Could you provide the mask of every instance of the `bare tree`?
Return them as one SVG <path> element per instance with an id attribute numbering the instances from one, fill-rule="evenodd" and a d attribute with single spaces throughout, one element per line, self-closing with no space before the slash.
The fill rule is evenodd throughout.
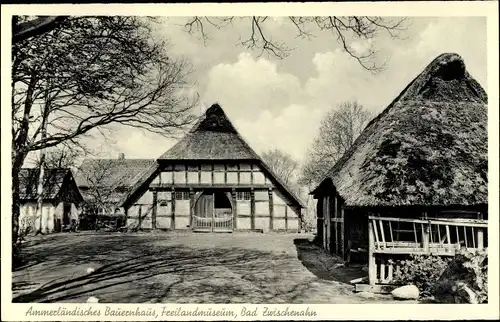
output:
<path id="1" fill-rule="evenodd" d="M 14 16 L 12 22 L 12 42 L 15 43 L 37 36 L 49 31 L 53 30 L 58 27 L 60 23 L 68 18 L 67 16 L 44 16 L 34 17 L 31 19 L 23 19 L 21 20 L 19 16 Z"/>
<path id="2" fill-rule="evenodd" d="M 119 187 L 120 181 L 109 185 L 109 179 L 112 175 L 113 168 L 111 160 L 101 159 L 103 160 L 98 159 L 92 160 L 85 167 L 79 170 L 84 172 L 79 174 L 86 182 L 81 188 L 84 199 L 84 214 L 94 220 L 96 224 L 101 214 L 108 213 L 113 213 L 115 204 L 114 200 L 114 196 L 121 187 Z"/>
<path id="3" fill-rule="evenodd" d="M 77 146 L 66 143 L 62 143 L 61 145 L 46 150 L 44 159 L 45 167 L 49 169 L 52 168 L 67 168 L 74 169 L 77 165 L 78 159 L 86 153 Z M 37 168 L 41 166 L 41 159 L 39 154 L 36 154 L 33 159 L 33 163 Z"/>
<path id="4" fill-rule="evenodd" d="M 326 32 L 331 34 L 335 42 L 340 43 L 343 50 L 356 60 L 366 69 L 375 73 L 386 67 L 386 62 L 379 63 L 376 59 L 378 52 L 374 47 L 368 48 L 364 51 L 357 50 L 353 44 L 356 40 L 370 40 L 376 38 L 380 33 L 385 32 L 392 38 L 399 38 L 408 25 L 408 20 L 404 18 L 346 16 L 320 16 L 310 17 L 296 16 L 294 17 L 282 17 L 294 28 L 296 38 L 311 39 L 317 32 Z M 269 25 L 273 24 L 273 17 L 263 16 L 248 16 L 246 17 L 193 17 L 188 19 L 184 25 L 184 30 L 191 34 L 198 35 L 205 43 L 209 38 L 210 29 L 219 31 L 229 27 L 235 22 L 248 25 L 249 34 L 240 37 L 240 45 L 253 50 L 260 50 L 260 54 L 266 53 L 279 59 L 287 57 L 293 49 L 284 42 L 276 38 L 269 30 Z"/>
<path id="5" fill-rule="evenodd" d="M 299 167 L 298 162 L 294 160 L 292 156 L 285 152 L 279 149 L 272 149 L 264 152 L 261 156 L 266 163 L 272 170 L 284 183 L 290 186 L 296 182 L 296 173 Z"/>
<path id="6" fill-rule="evenodd" d="M 343 102 L 333 109 L 331 109 L 321 123 L 319 130 L 319 135 L 315 139 L 312 146 L 308 151 L 308 157 L 305 163 L 302 167 L 299 182 L 311 188 L 319 183 L 327 173 L 340 158 L 353 144 L 356 139 L 363 130 L 371 118 L 371 113 L 364 109 L 363 106 L 356 102 Z"/>
<path id="7" fill-rule="evenodd" d="M 192 122 L 191 108 L 196 104 L 196 97 L 191 98 L 186 94 L 191 69 L 187 61 L 170 59 L 166 54 L 166 43 L 153 35 L 153 20 L 141 17 L 112 16 L 108 17 L 71 17 L 60 22 L 56 28 L 23 41 L 13 43 L 12 78 L 12 161 L 13 192 L 12 231 L 13 244 L 17 239 L 19 208 L 19 182 L 18 175 L 28 153 L 68 143 L 77 144 L 82 137 L 101 133 L 108 125 L 117 124 L 138 127 L 166 135 L 171 135 L 184 126 Z"/>

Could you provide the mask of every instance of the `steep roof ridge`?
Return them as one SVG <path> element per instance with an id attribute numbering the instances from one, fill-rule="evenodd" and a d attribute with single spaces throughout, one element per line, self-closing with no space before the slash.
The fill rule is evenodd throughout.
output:
<path id="1" fill-rule="evenodd" d="M 469 74 L 461 57 L 456 54 L 445 53 L 436 58 L 416 77 L 400 93 L 382 112 L 369 123 L 351 147 L 328 172 L 312 193 L 313 195 L 329 179 L 349 205 L 430 204 L 474 204 L 483 203 L 488 194 L 483 171 L 484 148 L 475 137 L 485 135 L 484 124 L 487 113 L 487 94 L 478 82 Z M 470 137 L 464 143 L 456 145 L 457 153 L 463 153 L 465 147 L 476 156 L 475 161 L 464 168 L 459 168 L 455 161 L 451 163 L 461 179 L 456 176 L 449 189 L 442 185 L 451 177 L 430 174 L 437 177 L 415 179 L 423 170 L 412 170 L 416 165 L 412 163 L 400 169 L 403 175 L 402 180 L 412 182 L 407 188 L 400 187 L 384 174 L 393 176 L 397 172 L 386 167 L 392 164 L 399 168 L 407 162 L 416 162 L 420 155 L 425 155 L 426 150 L 417 149 L 412 152 L 406 148 L 394 150 L 403 152 L 396 159 L 380 149 L 384 147 L 381 140 L 372 142 L 375 146 L 368 148 L 371 141 L 386 138 L 408 145 L 414 140 L 418 140 L 419 135 L 428 135 L 418 133 L 419 124 L 428 120 L 435 122 L 442 122 L 439 117 L 446 119 L 455 115 L 459 118 L 450 123 L 446 123 L 426 126 L 437 126 L 437 135 L 450 135 L 455 127 L 461 138 Z M 449 146 L 444 143 L 436 146 L 438 150 L 437 158 L 443 158 L 449 149 L 454 149 L 455 145 Z M 377 162 L 374 154 L 377 150 L 381 159 L 385 154 L 388 163 L 375 172 Z M 456 123 L 459 119 L 469 120 L 473 120 L 472 129 L 463 124 L 460 131 L 460 125 Z M 408 140 L 399 141 L 400 136 L 409 124 L 408 133 L 412 133 Z M 422 138 L 428 145 L 436 131 L 431 131 L 428 136 Z M 415 183 L 411 180 L 423 180 L 423 186 L 415 191 Z M 395 189 L 387 197 L 380 195 L 385 189 Z M 437 159 L 431 158 L 422 160 L 431 166 Z M 388 184 L 387 188 L 379 189 L 381 182 Z M 483 177 L 482 182 L 476 181 L 474 176 Z M 441 182 L 436 185 L 427 180 L 437 180 Z M 396 128 L 392 129 L 389 122 L 395 122 Z M 457 189 L 461 184 L 468 185 L 461 190 Z M 397 119 L 411 123 L 398 123 Z M 413 122 L 411 114 L 417 117 Z M 462 183 L 456 180 L 466 180 Z"/>
<path id="2" fill-rule="evenodd" d="M 276 181 L 294 201 L 298 203 L 301 207 L 305 207 L 305 205 L 301 198 L 296 195 L 272 170 L 247 142 L 232 123 L 218 103 L 215 103 L 203 114 L 199 118 L 190 131 L 185 135 L 187 136 L 180 140 L 171 148 L 161 156 L 157 160 L 169 160 L 162 157 L 183 141 L 187 139 L 187 137 L 199 131 L 214 131 L 210 127 L 206 128 L 202 128 L 204 120 L 207 120 L 207 114 L 215 111 L 217 113 L 225 119 L 220 122 L 224 122 L 230 126 L 230 131 L 240 140 L 242 144 L 250 153 L 255 161 L 258 161 L 263 168 L 271 175 L 272 179 Z M 142 173 L 141 177 L 128 193 L 121 201 L 121 203 L 125 203 L 135 192 L 138 189 L 144 184 L 146 184 L 157 171 L 159 167 L 158 161 L 157 163 L 152 165 L 152 166 Z"/>
<path id="3" fill-rule="evenodd" d="M 419 89 L 434 76 L 433 69 L 435 69 L 442 59 L 448 57 L 458 59 L 463 62 L 462 58 L 457 53 L 443 53 L 437 57 L 422 70 L 400 93 L 388 106 L 368 123 L 350 148 L 332 167 L 324 176 L 315 189 L 312 190 L 311 195 L 327 179 L 331 177 L 343 167 L 347 160 L 349 160 L 359 145 L 372 135 L 370 131 L 374 125 L 378 123 L 378 121 L 391 111 L 396 104 L 403 101 L 412 100 L 415 93 L 415 89 Z M 487 104 L 487 95 L 480 85 L 475 79 L 471 77 L 467 70 L 464 71 L 464 76 L 469 81 L 474 83 L 474 85 L 480 89 L 480 93 L 478 93 L 476 88 L 473 89 L 482 100 Z"/>

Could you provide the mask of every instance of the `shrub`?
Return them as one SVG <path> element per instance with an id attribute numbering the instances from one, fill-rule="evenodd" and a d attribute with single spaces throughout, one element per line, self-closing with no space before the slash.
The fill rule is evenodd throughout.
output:
<path id="1" fill-rule="evenodd" d="M 437 282 L 437 291 L 436 298 L 439 302 L 448 303 L 487 303 L 488 299 L 487 271 L 488 267 L 488 258 L 487 249 L 481 250 L 470 250 L 462 249 L 455 257 Z"/>
<path id="2" fill-rule="evenodd" d="M 422 298 L 435 295 L 435 287 L 436 283 L 451 261 L 451 258 L 444 258 L 437 256 L 432 256 L 412 255 L 410 259 L 400 261 L 401 269 L 394 274 L 394 282 L 398 284 L 403 284 L 405 285 L 412 284 L 418 287 Z"/>

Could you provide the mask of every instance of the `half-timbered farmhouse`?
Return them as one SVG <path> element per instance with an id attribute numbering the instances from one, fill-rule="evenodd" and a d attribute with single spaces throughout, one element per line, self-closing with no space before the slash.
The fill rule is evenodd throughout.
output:
<path id="1" fill-rule="evenodd" d="M 271 170 L 239 134 L 218 104 L 214 104 L 200 118 L 187 135 L 155 161 L 143 160 L 131 171 L 127 171 L 127 165 L 136 164 L 132 159 L 115 160 L 104 168 L 117 168 L 121 175 L 126 175 L 125 179 L 114 180 L 120 175 L 104 180 L 104 186 L 115 185 L 119 192 L 114 192 L 110 208 L 124 209 L 128 229 L 161 229 L 228 232 L 236 230 L 267 231 L 284 231 L 297 232 L 301 227 L 301 210 L 304 206 L 300 200 Z M 85 194 L 90 183 L 83 178 L 79 184 Z"/>
<path id="2" fill-rule="evenodd" d="M 161 156 L 157 160 L 122 200 L 122 204 L 126 211 L 129 226 L 139 226 L 143 228 L 180 229 L 190 229 L 196 231 L 225 231 L 242 230 L 265 231 L 276 230 L 296 232 L 301 228 L 301 211 L 303 205 L 299 198 L 276 176 L 239 134 L 218 104 L 214 104 L 200 118 L 188 134 L 170 149 Z"/>
<path id="3" fill-rule="evenodd" d="M 64 226 L 70 225 L 72 220 L 78 223 L 81 204 L 83 200 L 74 179 L 70 169 L 62 168 L 44 169 L 41 217 L 37 217 L 38 188 L 39 172 L 39 168 L 25 168 L 20 171 L 19 177 L 20 185 L 20 231 L 26 231 L 27 229 L 36 230 L 41 229 L 42 233 L 60 232 Z"/>
<path id="4" fill-rule="evenodd" d="M 370 122 L 349 150 L 333 167 L 318 187 L 312 192 L 317 201 L 318 237 L 326 250 L 344 257 L 364 255 L 369 261 L 371 283 L 388 281 L 398 266 L 390 265 L 399 254 L 420 254 L 453 255 L 458 247 L 479 248 L 486 247 L 486 225 L 488 197 L 487 188 L 488 161 L 487 156 L 487 95 L 481 86 L 467 71 L 461 57 L 456 54 L 442 54 L 433 61 L 419 76 L 415 78 L 383 112 Z"/>

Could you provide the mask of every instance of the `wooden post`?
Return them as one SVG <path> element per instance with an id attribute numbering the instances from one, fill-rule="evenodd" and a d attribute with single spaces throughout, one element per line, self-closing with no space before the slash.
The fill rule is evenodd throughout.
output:
<path id="1" fill-rule="evenodd" d="M 142 205 L 138 204 L 137 206 L 139 207 L 138 214 L 139 218 L 138 219 L 138 230 L 142 230 Z"/>
<path id="2" fill-rule="evenodd" d="M 236 192 L 235 188 L 232 188 L 232 193 L 231 191 L 233 210 L 232 208 L 233 218 L 233 229 L 237 229 L 237 218 L 238 214 L 237 205 L 237 199 Z"/>
<path id="3" fill-rule="evenodd" d="M 285 207 L 285 231 L 288 231 L 288 204 L 286 204 Z"/>
<path id="4" fill-rule="evenodd" d="M 127 231 L 128 229 L 128 208 L 124 207 L 125 222 L 124 226 L 125 224 Z M 60 228 L 59 226 L 58 229 Z"/>
<path id="5" fill-rule="evenodd" d="M 323 229 L 324 225 L 323 202 L 323 198 L 318 196 L 317 201 L 316 209 L 317 221 L 317 231 L 318 243 L 319 241 L 322 246 L 323 244 Z"/>
<path id="6" fill-rule="evenodd" d="M 368 266 L 369 284 L 371 285 L 375 285 L 377 277 L 377 271 L 375 259 L 375 255 L 374 250 L 375 250 L 374 237 L 372 220 L 368 218 L 368 241 L 369 245 L 368 252 Z"/>
<path id="7" fill-rule="evenodd" d="M 422 224 L 422 246 L 426 254 L 429 254 L 429 224 Z"/>
<path id="8" fill-rule="evenodd" d="M 331 231 L 330 226 L 331 228 L 330 209 L 329 211 L 330 205 L 329 198 L 330 197 L 327 196 L 323 197 L 323 223 L 324 221 L 323 230 L 323 247 L 326 251 L 330 251 L 331 235 Z"/>
<path id="9" fill-rule="evenodd" d="M 344 213 L 344 209 L 339 201 L 338 205 L 340 210 L 339 212 L 340 214 L 340 225 L 341 229 L 340 236 L 340 241 L 341 253 L 342 259 L 346 260 L 344 259 L 346 258 L 345 253 L 345 232 Z"/>
<path id="10" fill-rule="evenodd" d="M 482 228 L 478 228 L 477 231 L 477 248 L 481 250 L 484 249 L 484 232 Z"/>
<path id="11" fill-rule="evenodd" d="M 483 228 L 478 228 L 477 231 L 477 248 L 481 250 L 484 249 L 484 232 Z M 478 213 L 478 219 L 483 219 L 483 215 L 482 213 Z"/>
<path id="12" fill-rule="evenodd" d="M 189 189 L 190 211 L 190 215 L 189 224 L 191 229 L 194 227 L 192 227 L 193 225 L 194 207 L 194 192 L 193 188 L 191 188 Z"/>
<path id="13" fill-rule="evenodd" d="M 152 215 L 151 219 L 152 229 L 155 230 L 156 228 L 156 223 L 157 209 L 158 199 L 157 192 L 155 189 L 153 192 L 153 204 Z"/>
<path id="14" fill-rule="evenodd" d="M 175 206 L 176 202 L 175 189 L 172 188 L 171 193 L 171 229 L 174 230 L 176 226 L 175 225 Z"/>
<path id="15" fill-rule="evenodd" d="M 338 219 L 337 210 L 337 203 L 336 196 L 334 195 L 332 196 L 331 207 L 332 211 L 329 212 L 333 215 L 335 236 L 334 243 L 334 247 L 333 251 L 337 256 L 339 253 L 339 243 L 338 230 L 338 226 L 337 217 Z M 331 217 L 330 221 L 332 219 L 332 215 Z"/>
<path id="16" fill-rule="evenodd" d="M 269 211 L 270 217 L 269 228 L 271 232 L 273 230 L 274 212 L 273 193 L 272 188 L 271 187 L 268 191 L 269 203 Z"/>
<path id="17" fill-rule="evenodd" d="M 250 204 L 251 218 L 251 230 L 254 230 L 255 228 L 255 195 L 254 190 L 252 187 L 250 192 L 251 196 Z"/>

